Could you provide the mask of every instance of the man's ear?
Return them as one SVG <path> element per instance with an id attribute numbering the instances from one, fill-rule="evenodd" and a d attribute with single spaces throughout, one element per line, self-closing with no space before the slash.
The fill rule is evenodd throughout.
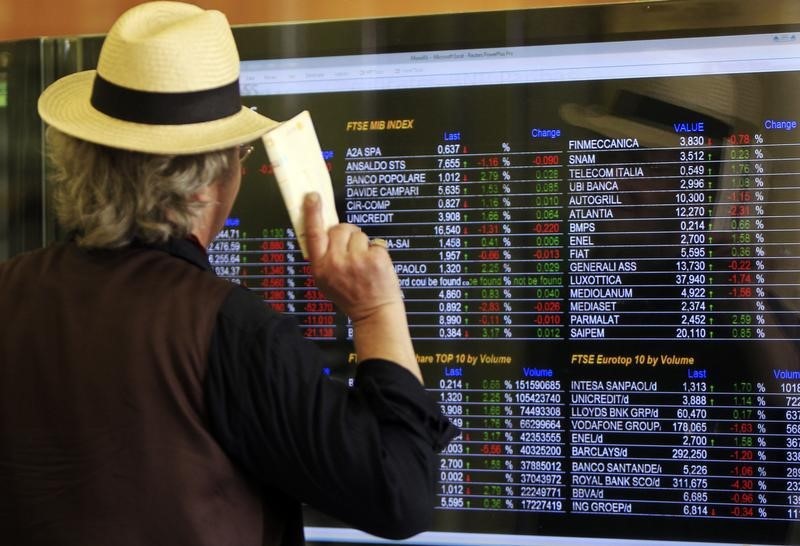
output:
<path id="1" fill-rule="evenodd" d="M 205 186 L 196 192 L 190 197 L 191 201 L 206 204 L 219 204 L 219 182 L 217 181 Z"/>

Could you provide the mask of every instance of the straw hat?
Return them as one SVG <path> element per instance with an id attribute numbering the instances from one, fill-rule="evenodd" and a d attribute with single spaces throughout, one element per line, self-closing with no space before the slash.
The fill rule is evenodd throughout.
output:
<path id="1" fill-rule="evenodd" d="M 167 155 L 199 153 L 231 147 L 257 139 L 278 123 L 242 106 L 239 91 L 239 57 L 228 21 L 222 13 L 179 2 L 158 1 L 141 4 L 124 13 L 111 28 L 102 46 L 97 69 L 73 74 L 57 80 L 42 93 L 38 103 L 39 112 L 44 121 L 69 135 L 98 144 L 135 151 Z"/>

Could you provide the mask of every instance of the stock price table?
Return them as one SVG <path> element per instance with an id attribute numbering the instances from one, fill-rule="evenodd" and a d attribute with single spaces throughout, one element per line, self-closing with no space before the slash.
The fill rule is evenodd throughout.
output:
<path id="1" fill-rule="evenodd" d="M 564 133 L 564 127 L 531 127 L 525 135 L 472 136 L 457 126 L 434 126 L 418 119 L 396 120 L 395 138 L 379 120 L 342 123 L 341 145 L 324 151 L 337 192 L 340 218 L 386 240 L 401 284 L 418 359 L 432 394 L 463 432 L 441 455 L 437 507 L 451 514 L 538 514 L 531 532 L 564 532 L 564 517 L 642 516 L 641 522 L 679 517 L 685 522 L 789 522 L 800 518 L 800 367 L 797 361 L 798 235 L 798 166 L 800 147 L 779 132 L 707 133 L 701 123 L 675 123 L 668 142 L 647 143 L 634 134 L 614 138 Z M 208 251 L 217 273 L 258 291 L 272 308 L 295 315 L 308 338 L 339 343 L 352 340 L 352 326 L 316 288 L 285 217 L 275 212 L 276 222 L 254 225 L 235 215 Z M 265 186 L 271 174 L 266 162 L 246 175 Z"/>

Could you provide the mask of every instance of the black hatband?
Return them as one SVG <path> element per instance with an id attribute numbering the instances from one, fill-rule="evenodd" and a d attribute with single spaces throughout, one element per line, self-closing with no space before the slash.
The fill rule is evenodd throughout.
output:
<path id="1" fill-rule="evenodd" d="M 90 103 L 98 110 L 112 117 L 122 120 L 139 123 L 161 125 L 180 125 L 212 121 L 233 115 L 241 111 L 241 102 L 238 79 L 221 87 L 200 91 L 171 93 L 140 91 L 119 86 L 102 78 L 96 73 Z"/>

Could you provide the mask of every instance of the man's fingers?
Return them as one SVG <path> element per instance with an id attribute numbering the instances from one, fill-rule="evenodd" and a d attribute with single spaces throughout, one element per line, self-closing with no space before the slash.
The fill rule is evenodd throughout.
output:
<path id="1" fill-rule="evenodd" d="M 323 226 L 323 221 L 319 194 L 315 192 L 310 192 L 304 198 L 303 206 L 306 246 L 309 256 L 309 260 L 313 262 L 325 254 L 328 243 L 327 238 L 327 234 Z"/>
<path id="2" fill-rule="evenodd" d="M 369 240 L 366 234 L 359 229 L 355 229 L 351 234 L 349 238 L 347 247 L 349 251 L 362 251 L 367 249 Z"/>

